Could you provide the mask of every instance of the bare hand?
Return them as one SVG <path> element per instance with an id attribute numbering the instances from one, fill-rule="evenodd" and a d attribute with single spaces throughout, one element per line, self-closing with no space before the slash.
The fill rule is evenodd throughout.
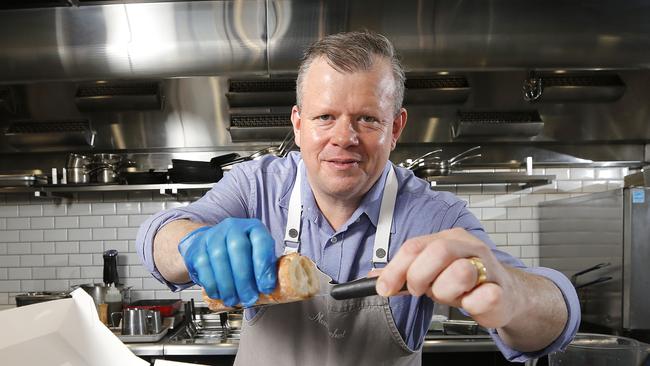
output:
<path id="1" fill-rule="evenodd" d="M 434 234 L 413 238 L 406 241 L 380 274 L 377 286 L 378 295 L 387 296 L 397 294 L 406 281 L 409 293 L 415 296 L 427 295 L 436 302 L 465 309 L 480 325 L 491 328 L 498 328 L 507 325 L 517 314 L 517 297 L 513 290 L 513 277 L 508 269 L 499 262 L 487 245 L 464 229 L 456 228 Z M 478 273 L 476 266 L 469 261 L 471 257 L 478 257 L 487 270 L 487 281 L 477 285 Z"/>

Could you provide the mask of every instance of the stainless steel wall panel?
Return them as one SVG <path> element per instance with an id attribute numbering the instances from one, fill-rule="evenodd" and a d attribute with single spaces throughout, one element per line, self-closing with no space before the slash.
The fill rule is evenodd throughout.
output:
<path id="1" fill-rule="evenodd" d="M 648 307 L 650 282 L 650 270 L 647 264 L 650 253 L 650 226 L 650 204 L 647 198 L 650 193 L 650 188 L 620 189 L 573 198 L 540 203 L 540 265 L 558 269 L 569 276 L 601 263 L 610 263 L 576 278 L 575 283 L 579 285 L 602 278 L 612 277 L 610 280 L 578 289 L 582 307 L 583 323 L 612 329 L 616 331 L 650 330 L 650 311 Z M 570 225 L 592 219 L 593 225 Z M 613 224 L 602 224 L 609 220 Z"/>
<path id="2" fill-rule="evenodd" d="M 624 217 L 626 222 L 624 240 L 625 288 L 627 295 L 624 299 L 624 326 L 629 329 L 650 329 L 650 315 L 647 307 L 650 302 L 650 274 L 648 268 L 648 261 L 650 257 L 650 188 L 643 187 L 624 190 L 624 200 L 625 204 Z"/>
<path id="3" fill-rule="evenodd" d="M 82 80 L 151 77 L 169 77 L 224 74 L 259 74 L 267 72 L 265 4 L 263 0 L 243 0 L 239 1 L 211 1 L 116 4 L 112 5 L 4 11 L 0 13 L 0 83 L 19 83 L 48 80 Z"/>
<path id="4" fill-rule="evenodd" d="M 600 68 L 645 67 L 650 63 L 650 54 L 644 51 L 650 47 L 650 23 L 646 22 L 650 14 L 650 4 L 641 0 L 614 2 L 604 0 L 584 2 L 555 0 L 549 1 L 463 1 L 459 0 L 427 1 L 420 0 L 392 1 L 314 1 L 268 0 L 269 18 L 269 41 L 270 69 L 272 73 L 295 72 L 298 57 L 303 46 L 330 33 L 349 30 L 368 29 L 386 34 L 395 44 L 410 71 L 446 70 L 450 68 L 481 69 L 522 68 L 571 68 L 596 67 Z"/>

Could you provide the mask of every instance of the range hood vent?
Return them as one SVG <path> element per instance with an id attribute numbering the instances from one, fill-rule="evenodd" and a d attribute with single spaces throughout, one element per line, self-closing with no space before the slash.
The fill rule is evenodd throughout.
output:
<path id="1" fill-rule="evenodd" d="M 405 98 L 404 103 L 408 105 L 427 104 L 425 105 L 438 104 L 450 104 L 463 103 L 468 99 L 470 92 L 469 84 L 466 78 L 462 76 L 441 76 L 430 78 L 419 78 L 407 79 L 405 83 Z"/>
<path id="2" fill-rule="evenodd" d="M 90 127 L 90 122 L 86 120 L 67 120 L 65 121 L 16 121 L 9 125 L 4 134 L 10 145 L 19 150 L 26 149 L 30 151 L 44 151 L 72 147 L 93 147 L 95 134 Z"/>
<path id="3" fill-rule="evenodd" d="M 544 124 L 538 112 L 536 111 L 459 111 L 457 120 L 452 127 L 452 134 L 455 139 L 465 137 L 530 137 L 538 135 L 542 131 Z"/>
<path id="4" fill-rule="evenodd" d="M 16 102 L 13 90 L 11 87 L 5 86 L 0 86 L 0 115 L 7 113 L 12 114 L 12 115 L 16 113 Z"/>
<path id="5" fill-rule="evenodd" d="M 164 103 L 164 97 L 161 90 L 161 84 L 158 82 L 98 82 L 89 84 L 79 84 L 75 98 L 75 102 L 79 111 L 86 111 L 90 112 L 97 111 L 148 110 L 162 110 Z"/>
<path id="6" fill-rule="evenodd" d="M 255 141 L 263 141 L 282 140 L 290 131 L 292 127 L 289 114 L 249 114 L 245 115 L 231 115 L 230 130 L 232 142 Z"/>
<path id="7" fill-rule="evenodd" d="M 618 75 L 614 74 L 558 74 L 536 75 L 533 73 L 524 83 L 524 99 L 530 102 L 614 102 L 621 98 L 625 92 L 626 86 Z"/>
<path id="8" fill-rule="evenodd" d="M 278 106 L 291 106 L 295 103 L 296 83 L 295 79 L 266 79 L 262 80 L 258 79 L 254 80 L 230 80 L 228 92 L 226 94 L 230 107 L 255 107 Z"/>
<path id="9" fill-rule="evenodd" d="M 35 8 L 62 7 L 69 7 L 72 5 L 70 1 L 66 0 L 5 0 L 0 3 L 0 10 L 28 9 Z"/>

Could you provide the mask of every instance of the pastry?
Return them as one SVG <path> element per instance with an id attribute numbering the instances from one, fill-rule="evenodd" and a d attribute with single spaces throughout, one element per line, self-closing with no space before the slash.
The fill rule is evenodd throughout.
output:
<path id="1" fill-rule="evenodd" d="M 308 258 L 295 253 L 292 253 L 281 257 L 277 260 L 277 277 L 278 281 L 275 289 L 270 295 L 259 293 L 259 299 L 254 305 L 259 305 L 283 303 L 298 301 L 312 297 L 319 292 L 319 280 L 316 267 L 312 261 Z M 210 299 L 204 289 L 202 295 L 210 310 L 216 312 L 233 310 L 242 308 L 240 304 L 235 307 L 226 306 L 220 299 Z"/>

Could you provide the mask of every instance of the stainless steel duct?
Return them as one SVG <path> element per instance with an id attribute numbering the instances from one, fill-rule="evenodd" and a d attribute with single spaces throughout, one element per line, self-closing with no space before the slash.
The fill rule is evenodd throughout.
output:
<path id="1" fill-rule="evenodd" d="M 271 73 L 281 75 L 295 72 L 303 47 L 325 35 L 348 30 L 370 29 L 384 34 L 392 40 L 410 73 L 466 69 L 477 70 L 546 68 L 555 69 L 649 68 L 650 64 L 650 3 L 642 0 L 620 1 L 513 0 L 499 1 L 426 0 L 382 1 L 348 1 L 344 0 L 314 1 L 268 0 L 269 52 L 269 69 Z"/>
<path id="2" fill-rule="evenodd" d="M 0 11 L 0 83 L 20 83 L 59 80 L 92 80 L 232 74 L 263 74 L 267 72 L 265 4 L 263 0 L 240 0 L 236 1 L 202 1 L 147 3 L 128 3 L 97 6 L 63 7 Z"/>

